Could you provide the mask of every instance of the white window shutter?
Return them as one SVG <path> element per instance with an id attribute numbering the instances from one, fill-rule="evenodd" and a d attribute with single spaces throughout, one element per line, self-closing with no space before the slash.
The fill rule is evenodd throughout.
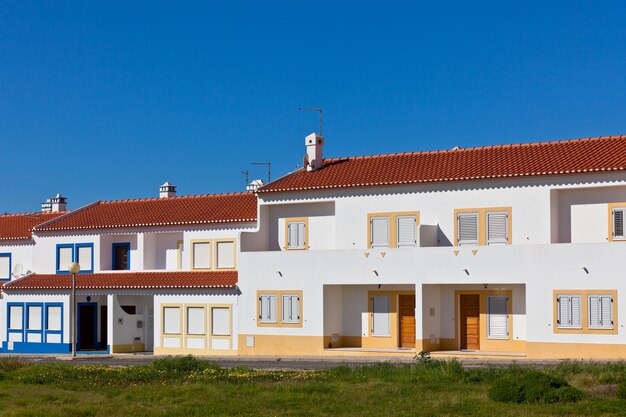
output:
<path id="1" fill-rule="evenodd" d="M 23 330 L 23 306 L 16 306 L 14 305 L 9 307 L 9 330 Z"/>
<path id="2" fill-rule="evenodd" d="M 299 297 L 296 295 L 282 295 L 282 321 L 285 323 L 299 323 Z"/>
<path id="3" fill-rule="evenodd" d="M 389 217 L 372 217 L 371 220 L 371 232 L 370 230 L 371 237 L 371 241 L 370 243 L 371 247 L 389 247 Z"/>
<path id="4" fill-rule="evenodd" d="M 305 239 L 305 222 L 288 222 L 288 240 L 287 245 L 289 249 L 304 249 L 306 244 Z"/>
<path id="5" fill-rule="evenodd" d="M 603 296 L 600 300 L 601 306 L 601 323 L 602 327 L 612 328 L 613 324 L 612 313 L 612 303 L 613 301 L 611 297 L 607 296 Z"/>
<path id="6" fill-rule="evenodd" d="M 488 337 L 492 338 L 507 339 L 509 335 L 508 322 L 508 297 L 504 296 L 488 296 Z"/>
<path id="7" fill-rule="evenodd" d="M 0 256 L 0 279 L 5 280 L 7 280 L 11 278 L 11 266 L 10 268 L 11 260 L 10 255 L 8 256 Z"/>
<path id="8" fill-rule="evenodd" d="M 487 215 L 487 245 L 506 245 L 508 242 L 508 212 L 489 212 Z"/>
<path id="9" fill-rule="evenodd" d="M 305 228 L 306 226 L 304 222 L 298 222 L 297 226 L 298 236 L 297 244 L 298 248 L 305 248 L 306 243 L 305 240 Z"/>
<path id="10" fill-rule="evenodd" d="M 601 316 L 600 301 L 600 297 L 596 296 L 591 296 L 588 298 L 589 306 L 589 327 L 601 327 Z"/>
<path id="11" fill-rule="evenodd" d="M 259 319 L 262 322 L 276 323 L 276 295 L 263 295 L 259 297 L 260 305 L 260 315 Z"/>
<path id="12" fill-rule="evenodd" d="M 82 270 L 93 270 L 92 262 L 92 258 L 93 248 L 89 246 L 78 246 L 77 249 L 77 261 L 80 265 Z"/>
<path id="13" fill-rule="evenodd" d="M 417 242 L 416 239 L 416 216 L 397 216 L 397 247 L 415 247 Z"/>
<path id="14" fill-rule="evenodd" d="M 614 238 L 620 239 L 624 239 L 624 208 L 617 208 L 612 210 L 613 222 L 613 229 L 612 233 Z"/>
<path id="15" fill-rule="evenodd" d="M 570 326 L 578 328 L 582 326 L 581 311 L 581 296 L 572 296 L 570 299 L 570 303 L 571 307 L 570 312 Z"/>
<path id="16" fill-rule="evenodd" d="M 372 325 L 371 334 L 374 336 L 390 336 L 390 297 L 386 295 L 384 296 L 372 296 Z"/>
<path id="17" fill-rule="evenodd" d="M 73 261 L 73 247 L 59 247 L 58 250 L 58 265 L 59 271 L 67 271 L 70 265 Z"/>
<path id="18" fill-rule="evenodd" d="M 478 245 L 478 213 L 460 213 L 457 220 L 458 226 L 458 245 Z"/>

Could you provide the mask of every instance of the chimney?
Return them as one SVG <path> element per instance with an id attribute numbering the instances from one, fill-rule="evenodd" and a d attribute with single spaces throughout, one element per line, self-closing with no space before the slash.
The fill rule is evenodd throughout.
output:
<path id="1" fill-rule="evenodd" d="M 160 186 L 160 192 L 159 196 L 160 198 L 164 198 L 175 197 L 176 195 L 176 186 L 175 186 L 169 182 L 166 182 Z"/>
<path id="2" fill-rule="evenodd" d="M 256 179 L 249 183 L 246 187 L 246 191 L 254 192 L 259 188 L 264 185 L 264 182 L 260 179 Z"/>
<path id="3" fill-rule="evenodd" d="M 67 198 L 62 196 L 58 193 L 55 197 L 46 199 L 44 203 L 41 204 L 41 212 L 59 212 L 66 211 L 67 207 Z"/>
<path id="4" fill-rule="evenodd" d="M 323 166 L 323 158 L 322 151 L 324 140 L 323 136 L 317 135 L 316 133 L 312 133 L 305 138 L 306 152 L 305 158 L 304 165 L 307 171 L 311 171 L 319 169 Z"/>

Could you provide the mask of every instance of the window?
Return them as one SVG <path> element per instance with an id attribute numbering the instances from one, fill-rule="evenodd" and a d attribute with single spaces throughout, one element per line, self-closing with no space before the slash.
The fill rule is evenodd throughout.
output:
<path id="1" fill-rule="evenodd" d="M 508 306 L 509 298 L 505 296 L 488 296 L 488 338 L 497 339 L 508 339 L 509 335 L 508 320 Z"/>
<path id="2" fill-rule="evenodd" d="M 211 269 L 211 242 L 192 242 L 192 269 Z"/>
<path id="3" fill-rule="evenodd" d="M 581 318 L 581 295 L 557 295 L 557 309 L 558 313 L 557 324 L 558 328 L 567 328 L 580 329 L 582 321 Z"/>
<path id="4" fill-rule="evenodd" d="M 235 269 L 235 251 L 236 249 L 234 241 L 216 241 L 216 268 L 221 269 Z"/>
<path id="5" fill-rule="evenodd" d="M 478 245 L 478 213 L 460 213 L 457 217 L 457 221 L 458 225 L 457 227 L 458 233 L 457 240 L 459 246 L 468 245 Z"/>
<path id="6" fill-rule="evenodd" d="M 11 267 L 12 269 L 11 260 L 11 253 L 0 253 L 0 280 L 7 281 L 11 279 Z"/>
<path id="7" fill-rule="evenodd" d="M 261 295 L 259 298 L 259 321 L 262 323 L 276 323 L 276 295 Z"/>
<path id="8" fill-rule="evenodd" d="M 10 305 L 9 310 L 9 330 L 19 330 L 19 331 L 23 330 L 23 305 Z"/>
<path id="9" fill-rule="evenodd" d="M 268 327 L 302 327 L 302 290 L 281 290 L 279 291 L 261 291 L 257 292 L 258 306 L 257 305 L 258 325 Z"/>
<path id="10" fill-rule="evenodd" d="M 90 273 L 88 272 L 93 272 L 93 244 L 89 243 L 83 244 L 76 244 L 76 257 L 75 262 L 79 263 L 81 268 L 81 272 Z"/>
<path id="11" fill-rule="evenodd" d="M 494 208 L 455 209 L 455 245 L 460 246 L 495 245 L 507 245 L 511 244 L 511 207 Z"/>
<path id="12" fill-rule="evenodd" d="M 368 213 L 368 248 L 391 248 L 414 247 L 418 246 L 418 236 L 419 212 L 391 212 L 387 213 Z"/>
<path id="13" fill-rule="evenodd" d="M 487 212 L 487 245 L 506 245 L 508 242 L 508 214 L 505 212 Z"/>
<path id="14" fill-rule="evenodd" d="M 46 327 L 46 331 L 49 332 L 62 331 L 62 306 L 49 305 L 47 306 Z"/>
<path id="15" fill-rule="evenodd" d="M 61 245 L 57 245 L 57 252 L 56 256 L 57 262 L 56 267 L 57 273 L 62 272 L 68 272 L 69 265 L 73 262 L 74 256 L 74 244 L 63 244 Z"/>
<path id="16" fill-rule="evenodd" d="M 181 334 L 181 324 L 180 307 L 163 307 L 163 334 Z"/>
<path id="17" fill-rule="evenodd" d="M 194 335 L 205 335 L 205 307 L 187 307 L 187 334 Z"/>
<path id="18" fill-rule="evenodd" d="M 230 309 L 227 307 L 211 307 L 212 329 L 211 336 L 230 336 Z"/>
<path id="19" fill-rule="evenodd" d="M 397 230 L 397 247 L 415 247 L 417 244 L 417 236 L 416 238 L 417 229 L 416 216 L 398 216 L 396 220 Z"/>
<path id="20" fill-rule="evenodd" d="M 625 240 L 626 238 L 624 231 L 624 215 L 626 208 L 622 207 L 617 207 L 612 209 L 612 240 Z"/>
<path id="21" fill-rule="evenodd" d="M 286 230 L 287 250 L 306 250 L 308 245 L 307 219 L 286 219 Z"/>
<path id="22" fill-rule="evenodd" d="M 613 298 L 609 295 L 588 295 L 588 325 L 590 329 L 613 329 L 613 319 L 612 315 L 613 305 Z"/>
<path id="23" fill-rule="evenodd" d="M 371 321 L 371 336 L 390 336 L 390 297 L 387 295 L 380 295 L 371 297 L 372 306 Z"/>
<path id="24" fill-rule="evenodd" d="M 69 266 L 72 262 L 76 262 L 80 264 L 80 273 L 93 273 L 94 269 L 93 265 L 94 258 L 93 243 L 81 243 L 77 244 L 60 244 L 56 245 L 56 273 L 68 273 Z"/>
<path id="25" fill-rule="evenodd" d="M 112 243 L 112 270 L 130 270 L 130 243 Z"/>
<path id="26" fill-rule="evenodd" d="M 34 331 L 41 331 L 42 329 L 43 308 L 42 305 L 27 305 L 27 325 L 26 329 Z"/>
<path id="27" fill-rule="evenodd" d="M 297 295 L 290 294 L 286 294 L 282 296 L 282 323 L 299 323 L 300 317 L 299 305 L 300 297 Z"/>
<path id="28" fill-rule="evenodd" d="M 377 247 L 389 247 L 389 217 L 372 217 L 370 221 L 371 226 L 370 241 L 370 245 L 372 248 Z"/>

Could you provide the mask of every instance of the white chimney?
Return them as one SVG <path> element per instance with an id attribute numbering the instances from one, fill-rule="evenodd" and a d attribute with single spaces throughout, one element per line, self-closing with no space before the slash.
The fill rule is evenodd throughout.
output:
<path id="1" fill-rule="evenodd" d="M 324 140 L 323 136 L 317 135 L 315 132 L 305 137 L 306 153 L 305 158 L 304 165 L 307 171 L 312 171 L 321 168 L 323 165 L 323 156 L 322 152 Z"/>
<path id="2" fill-rule="evenodd" d="M 264 185 L 264 182 L 260 179 L 256 179 L 251 182 L 246 186 L 246 190 L 251 192 L 255 192 L 256 190 Z"/>
<path id="3" fill-rule="evenodd" d="M 46 202 L 41 204 L 41 212 L 59 212 L 66 211 L 67 207 L 67 198 L 62 196 L 58 193 L 55 197 L 46 199 Z"/>
<path id="4" fill-rule="evenodd" d="M 169 182 L 166 182 L 160 186 L 160 193 L 159 197 L 162 198 L 167 198 L 176 196 L 176 186 L 175 186 Z"/>

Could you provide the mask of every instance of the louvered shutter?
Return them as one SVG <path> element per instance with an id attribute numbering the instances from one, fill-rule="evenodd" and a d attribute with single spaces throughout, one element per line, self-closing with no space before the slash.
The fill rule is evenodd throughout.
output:
<path id="1" fill-rule="evenodd" d="M 372 299 L 372 319 L 371 317 L 372 325 L 371 334 L 374 336 L 390 336 L 390 322 L 389 318 L 390 296 L 374 296 Z"/>
<path id="2" fill-rule="evenodd" d="M 372 217 L 371 220 L 371 247 L 389 247 L 389 217 Z"/>
<path id="3" fill-rule="evenodd" d="M 458 216 L 458 245 L 478 245 L 478 213 L 460 213 Z"/>
<path id="4" fill-rule="evenodd" d="M 487 245 L 504 245 L 508 243 L 508 213 L 504 212 L 489 212 L 487 215 Z"/>
<path id="5" fill-rule="evenodd" d="M 574 295 L 559 295 L 557 298 L 558 317 L 557 318 L 557 327 L 562 328 L 581 328 L 581 300 L 580 296 Z"/>
<path id="6" fill-rule="evenodd" d="M 260 316 L 259 318 L 261 322 L 276 323 L 276 295 L 263 295 L 259 297 L 260 305 Z"/>
<path id="7" fill-rule="evenodd" d="M 288 249 L 304 249 L 306 244 L 305 239 L 305 222 L 288 222 Z"/>
<path id="8" fill-rule="evenodd" d="M 593 295 L 588 297 L 589 309 L 589 328 L 606 328 L 608 329 L 613 328 L 612 307 L 612 297 L 608 296 Z"/>
<path id="9" fill-rule="evenodd" d="M 624 208 L 617 208 L 612 210 L 613 222 L 613 228 L 612 235 L 613 233 L 613 238 L 618 239 L 624 239 Z"/>
<path id="10" fill-rule="evenodd" d="M 602 327 L 607 328 L 613 328 L 612 307 L 613 302 L 612 297 L 606 296 L 600 297 L 601 311 L 601 323 Z"/>
<path id="11" fill-rule="evenodd" d="M 507 339 L 509 334 L 508 323 L 508 297 L 504 296 L 488 296 L 488 337 L 490 338 Z"/>
<path id="12" fill-rule="evenodd" d="M 299 323 L 299 297 L 296 295 L 283 295 L 282 300 L 282 321 L 285 323 Z"/>
<path id="13" fill-rule="evenodd" d="M 397 247 L 412 247 L 416 246 L 416 216 L 397 216 Z"/>

